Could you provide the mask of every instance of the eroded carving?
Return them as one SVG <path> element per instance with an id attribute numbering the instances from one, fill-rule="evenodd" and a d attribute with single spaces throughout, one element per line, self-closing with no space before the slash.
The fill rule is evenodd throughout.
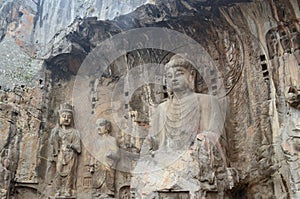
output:
<path id="1" fill-rule="evenodd" d="M 266 38 L 268 46 L 269 57 L 272 59 L 275 57 L 277 57 L 279 55 L 278 50 L 279 47 L 278 36 L 276 29 L 272 29 L 267 33 Z"/>
<path id="2" fill-rule="evenodd" d="M 296 18 L 295 20 L 292 20 L 287 23 L 279 22 L 279 24 L 277 27 L 270 30 L 268 32 L 266 35 L 266 39 L 269 53 L 270 60 L 285 53 L 290 53 L 290 54 L 294 53 L 297 58 L 298 54 L 294 52 L 298 51 L 300 47 L 299 40 L 300 37 L 299 22 Z"/>
<path id="3" fill-rule="evenodd" d="M 119 194 L 119 198 L 122 199 L 131 199 L 131 195 L 130 186 L 124 186 L 120 188 Z"/>
<path id="4" fill-rule="evenodd" d="M 286 159 L 289 166 L 292 184 L 291 190 L 296 196 L 294 197 L 299 197 L 300 189 L 300 174 L 298 170 L 299 165 L 300 145 L 300 120 L 296 119 L 296 121 L 292 122 L 293 126 L 293 127 L 289 133 L 288 131 L 288 136 L 286 140 L 282 145 L 282 149 Z M 298 109 L 299 111 L 300 107 L 300 98 L 299 89 L 295 86 L 290 86 L 286 88 L 286 90 L 285 95 L 287 103 L 292 107 Z M 292 121 L 295 120 L 295 119 L 292 119 Z"/>
<path id="5" fill-rule="evenodd" d="M 5 149 L 4 152 L 3 158 L 1 158 L 0 169 L 0 198 L 3 199 L 9 198 L 10 185 L 11 179 L 11 171 L 10 167 L 11 163 L 9 157 L 9 150 Z"/>
<path id="6" fill-rule="evenodd" d="M 113 198 L 115 193 L 115 169 L 114 169 L 119 158 L 119 154 L 116 139 L 110 135 L 111 129 L 111 123 L 107 120 L 102 118 L 97 120 L 98 133 L 100 136 L 101 144 L 100 142 L 99 149 L 99 154 L 103 154 L 103 157 L 100 157 L 98 161 L 92 155 L 89 164 L 89 171 L 91 172 L 92 176 L 93 198 Z"/>
<path id="7" fill-rule="evenodd" d="M 299 90 L 298 88 L 294 86 L 289 86 L 291 87 L 286 88 L 286 92 L 285 93 L 286 97 L 286 101 L 287 101 L 289 105 L 295 108 L 300 109 L 300 95 Z"/>
<path id="8" fill-rule="evenodd" d="M 281 23 L 278 27 L 278 31 L 280 39 L 280 42 L 283 49 L 284 53 L 289 53 L 291 52 L 292 44 L 290 38 L 290 34 L 288 28 L 282 24 Z"/>
<path id="9" fill-rule="evenodd" d="M 298 20 L 292 20 L 294 21 L 290 21 L 292 22 L 287 24 L 290 26 L 288 26 L 291 37 L 292 47 L 292 51 L 296 51 L 300 50 L 300 29 Z"/>

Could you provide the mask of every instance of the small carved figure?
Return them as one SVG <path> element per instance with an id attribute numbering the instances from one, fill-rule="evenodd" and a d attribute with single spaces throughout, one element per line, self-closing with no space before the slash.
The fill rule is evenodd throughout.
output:
<path id="1" fill-rule="evenodd" d="M 300 109 L 300 97 L 299 88 L 298 90 L 295 86 L 291 86 L 287 88 L 285 94 L 286 100 L 290 106 L 294 107 L 295 108 Z"/>
<path id="2" fill-rule="evenodd" d="M 52 160 L 56 163 L 56 173 L 54 179 L 55 190 L 56 190 L 55 196 L 63 196 L 67 197 L 72 196 L 75 188 L 76 182 L 76 173 L 78 161 L 78 156 L 81 152 L 81 148 L 80 137 L 79 132 L 74 128 L 73 119 L 73 107 L 66 103 L 61 106 L 59 113 L 59 123 L 58 127 L 54 128 L 51 133 L 50 140 Z"/>
<path id="3" fill-rule="evenodd" d="M 299 22 L 298 20 L 294 20 L 289 23 L 289 31 L 291 35 L 292 49 L 293 52 L 299 50 L 300 50 L 300 33 Z"/>
<path id="4" fill-rule="evenodd" d="M 278 51 L 279 47 L 279 39 L 277 38 L 278 36 L 277 29 L 271 29 L 271 31 L 270 29 L 266 35 L 267 44 L 269 55 L 269 56 L 272 60 L 273 58 L 278 56 L 279 55 Z"/>
<path id="5" fill-rule="evenodd" d="M 279 34 L 280 38 L 280 42 L 283 49 L 284 53 L 291 53 L 292 45 L 292 43 L 290 39 L 290 34 L 289 29 L 282 24 L 281 23 L 278 27 Z"/>
<path id="6" fill-rule="evenodd" d="M 114 137 L 110 135 L 111 129 L 111 123 L 107 120 L 102 118 L 97 120 L 98 133 L 100 136 L 100 144 L 95 147 L 99 147 L 99 154 L 105 154 L 105 157 L 100 157 L 98 161 L 93 157 L 91 157 L 90 164 L 90 171 L 92 175 L 93 197 L 94 198 L 114 198 L 115 187 L 114 183 L 115 177 L 115 172 L 114 168 L 119 157 L 117 143 Z"/>

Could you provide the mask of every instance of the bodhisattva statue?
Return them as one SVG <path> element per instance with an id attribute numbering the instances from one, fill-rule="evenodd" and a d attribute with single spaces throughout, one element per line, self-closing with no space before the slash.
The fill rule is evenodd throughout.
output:
<path id="1" fill-rule="evenodd" d="M 152 114 L 150 125 L 151 127 L 148 137 L 144 141 L 141 152 L 141 157 L 138 161 L 133 173 L 133 177 L 131 183 L 131 188 L 137 191 L 144 198 L 160 198 L 172 191 L 172 194 L 182 194 L 179 198 L 200 198 L 205 197 L 206 192 L 220 192 L 217 182 L 216 168 L 222 167 L 225 174 L 222 177 L 225 182 L 228 179 L 226 167 L 226 159 L 220 143 L 220 136 L 222 135 L 224 119 L 220 109 L 218 101 L 214 96 L 196 93 L 194 92 L 196 72 L 192 64 L 178 55 L 174 55 L 165 67 L 166 79 L 169 97 L 166 101 L 160 104 Z"/>
<path id="2" fill-rule="evenodd" d="M 102 118 L 97 120 L 96 125 L 97 123 L 98 132 L 100 139 L 94 147 L 99 147 L 98 153 L 99 155 L 97 160 L 93 157 L 91 157 L 90 164 L 90 171 L 92 174 L 93 198 L 114 198 L 115 188 L 114 179 L 115 181 L 115 169 L 114 169 L 119 158 L 119 153 L 116 139 L 110 135 L 111 129 L 111 123 L 107 120 Z"/>
<path id="3" fill-rule="evenodd" d="M 78 156 L 81 152 L 81 148 L 80 137 L 79 132 L 74 128 L 73 119 L 73 107 L 66 103 L 60 107 L 59 114 L 59 125 L 52 130 L 50 138 L 51 151 L 52 159 L 56 165 L 55 177 L 54 178 L 55 196 L 69 197 L 74 195 L 74 190 L 76 186 L 76 173 L 78 162 Z"/>

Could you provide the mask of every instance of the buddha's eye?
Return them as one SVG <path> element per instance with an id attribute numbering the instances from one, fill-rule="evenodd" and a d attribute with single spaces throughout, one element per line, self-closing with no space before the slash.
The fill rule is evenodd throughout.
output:
<path id="1" fill-rule="evenodd" d="M 184 73 L 184 71 L 182 70 L 176 70 L 175 75 L 183 75 Z"/>

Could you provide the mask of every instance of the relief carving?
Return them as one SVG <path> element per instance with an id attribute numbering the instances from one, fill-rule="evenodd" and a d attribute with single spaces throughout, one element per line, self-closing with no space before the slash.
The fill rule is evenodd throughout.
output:
<path id="1" fill-rule="evenodd" d="M 292 47 L 292 51 L 296 51 L 300 50 L 300 31 L 299 24 L 298 20 L 295 20 L 290 23 L 289 24 L 289 31 L 291 35 Z"/>
<path id="2" fill-rule="evenodd" d="M 282 24 L 278 26 L 278 31 L 280 38 L 280 42 L 283 49 L 284 53 L 289 53 L 291 52 L 292 44 L 290 38 L 290 34 L 288 28 Z"/>
<path id="3" fill-rule="evenodd" d="M 268 31 L 267 35 L 266 33 L 266 38 L 269 55 L 270 59 L 272 59 L 275 57 L 280 56 L 285 53 L 294 53 L 294 55 L 298 58 L 299 58 L 297 53 L 295 54 L 300 48 L 300 44 L 299 41 L 300 35 L 299 22 L 297 19 L 293 20 L 292 20 L 287 23 L 279 22 L 278 26 Z M 299 64 L 299 59 L 298 62 Z"/>
<path id="4" fill-rule="evenodd" d="M 300 109 L 300 96 L 299 89 L 294 86 L 291 86 L 287 88 L 285 94 L 286 100 L 290 106 L 294 107 L 295 108 Z"/>
<path id="5" fill-rule="evenodd" d="M 268 46 L 269 57 L 272 59 L 275 57 L 278 57 L 279 53 L 278 52 L 279 45 L 278 38 L 277 30 L 276 29 L 272 29 L 267 33 L 266 38 Z"/>
<path id="6" fill-rule="evenodd" d="M 2 159 L 1 157 L 0 170 L 0 198 L 3 199 L 9 198 L 10 184 L 12 176 L 10 167 L 11 163 L 9 157 L 9 150 L 4 150 L 4 155 Z"/>
<path id="7" fill-rule="evenodd" d="M 299 194 L 296 196 L 299 197 L 300 187 L 300 174 L 298 169 L 299 165 L 300 145 L 300 120 L 298 119 L 291 118 L 292 122 L 292 127 L 291 131 L 288 132 L 288 136 L 286 140 L 282 145 L 282 149 L 290 169 L 291 176 L 291 180 L 293 183 L 293 187 L 291 187 L 291 189 L 295 194 Z M 285 95 L 287 103 L 292 107 L 297 109 L 300 110 L 300 100 L 299 89 L 294 86 L 290 86 L 286 88 L 286 90 Z M 297 114 L 297 110 L 296 113 L 294 114 Z"/>

